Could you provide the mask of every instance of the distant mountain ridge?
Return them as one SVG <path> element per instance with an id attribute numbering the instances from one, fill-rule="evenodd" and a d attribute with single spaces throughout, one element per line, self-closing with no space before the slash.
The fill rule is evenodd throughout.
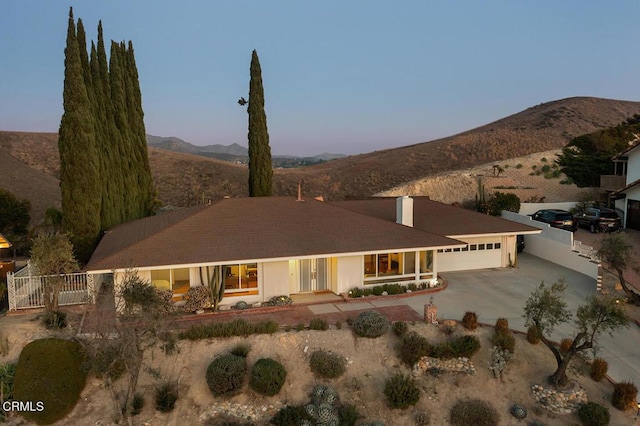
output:
<path id="1" fill-rule="evenodd" d="M 444 173 L 464 173 L 472 167 L 563 147 L 574 137 L 619 124 L 640 111 L 640 102 L 626 101 L 587 97 L 574 97 L 540 104 L 482 126 L 442 139 L 341 158 L 307 167 L 276 169 L 274 175 L 274 196 L 297 196 L 298 183 L 302 183 L 302 197 L 322 196 L 327 200 L 362 199 L 409 182 Z M 225 197 L 247 197 L 248 169 L 246 165 L 155 147 L 149 144 L 149 161 L 160 200 L 164 205 L 187 206 Z M 34 207 L 34 224 L 44 219 L 38 213 L 53 205 L 59 206 L 59 165 L 57 133 L 32 133 L 0 130 L 0 187 L 9 189 L 19 197 L 30 199 Z M 190 147 L 178 138 L 158 138 L 171 140 L 169 146 Z"/>
<path id="2" fill-rule="evenodd" d="M 228 145 L 216 144 L 212 145 L 200 146 L 194 145 L 177 137 L 168 137 L 156 136 L 147 134 L 147 145 L 153 147 L 178 152 L 188 153 L 226 161 L 247 163 L 248 159 L 248 148 L 235 143 Z M 290 155 L 273 155 L 274 167 L 294 167 L 319 163 L 345 157 L 347 155 L 328 153 L 324 153 L 314 156 L 301 157 Z"/>

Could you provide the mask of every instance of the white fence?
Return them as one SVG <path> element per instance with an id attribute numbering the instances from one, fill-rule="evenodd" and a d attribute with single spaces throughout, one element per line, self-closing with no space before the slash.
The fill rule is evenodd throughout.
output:
<path id="1" fill-rule="evenodd" d="M 592 247 L 584 245 L 579 242 L 573 240 L 573 234 L 572 232 L 550 227 L 547 223 L 532 220 L 531 217 L 511 212 L 503 211 L 501 216 L 505 219 L 535 227 L 542 230 L 542 234 L 532 235 L 525 235 L 525 250 L 529 253 L 541 258 L 566 267 L 591 277 L 597 280 L 599 276 L 599 262 Z"/>
<path id="2" fill-rule="evenodd" d="M 44 285 L 54 279 L 63 279 L 64 283 L 61 288 L 58 299 L 60 306 L 90 303 L 95 303 L 95 298 L 103 277 L 99 275 L 95 277 L 86 273 L 78 273 L 55 276 L 29 276 L 29 271 L 20 273 L 21 271 L 15 274 L 8 273 L 7 278 L 7 284 L 9 304 L 9 311 L 15 311 L 21 309 L 25 309 L 40 308 L 45 306 L 44 293 Z"/>

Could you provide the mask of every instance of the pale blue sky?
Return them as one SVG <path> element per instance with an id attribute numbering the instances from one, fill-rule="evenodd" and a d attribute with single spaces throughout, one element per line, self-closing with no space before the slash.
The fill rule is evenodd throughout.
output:
<path id="1" fill-rule="evenodd" d="M 236 102 L 240 96 L 248 97 L 250 51 L 257 49 L 262 67 L 271 147 L 274 154 L 311 155 L 326 152 L 353 154 L 422 142 L 464 131 L 543 102 L 574 96 L 591 96 L 640 101 L 640 58 L 637 47 L 640 40 L 640 1 L 619 1 L 349 1 L 215 1 L 115 0 L 105 1 L 3 0 L 0 6 L 0 130 L 57 132 L 62 112 L 63 63 L 68 9 L 72 4 L 75 17 L 83 20 L 89 40 L 95 40 L 98 20 L 102 19 L 106 40 L 133 40 L 138 65 L 147 133 L 163 136 L 176 136 L 198 145 L 239 143 L 246 146 L 247 114 Z"/>

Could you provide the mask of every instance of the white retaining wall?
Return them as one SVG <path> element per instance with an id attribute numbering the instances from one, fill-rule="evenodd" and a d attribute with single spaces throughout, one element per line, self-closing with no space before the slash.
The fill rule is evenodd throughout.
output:
<path id="1" fill-rule="evenodd" d="M 541 229 L 543 233 L 535 235 L 525 235 L 525 252 L 563 266 L 598 280 L 598 264 L 585 257 L 581 256 L 573 250 L 573 233 L 559 229 L 550 227 L 548 224 L 532 220 L 531 217 L 511 212 L 503 211 L 501 216 L 505 219 L 535 227 Z"/>

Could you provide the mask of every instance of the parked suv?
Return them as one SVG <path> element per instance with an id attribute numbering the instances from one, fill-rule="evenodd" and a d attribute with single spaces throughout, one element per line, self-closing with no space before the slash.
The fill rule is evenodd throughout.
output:
<path id="1" fill-rule="evenodd" d="M 621 220 L 617 213 L 613 210 L 608 208 L 587 208 L 584 213 L 575 216 L 578 226 L 582 226 L 588 228 L 592 233 L 600 231 L 607 232 L 618 231 L 621 227 Z"/>
<path id="2" fill-rule="evenodd" d="M 577 223 L 571 213 L 565 210 L 553 209 L 547 209 L 543 210 L 540 210 L 532 215 L 532 219 L 546 223 L 553 227 L 573 232 L 577 231 Z"/>

